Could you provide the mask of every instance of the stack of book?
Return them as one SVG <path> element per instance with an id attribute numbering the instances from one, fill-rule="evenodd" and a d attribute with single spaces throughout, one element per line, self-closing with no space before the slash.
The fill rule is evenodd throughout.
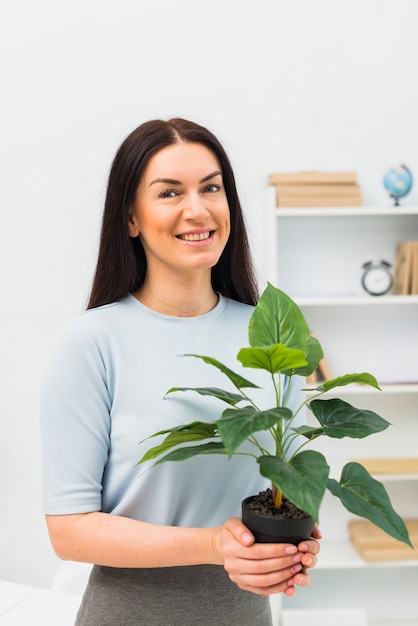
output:
<path id="1" fill-rule="evenodd" d="M 389 536 L 382 530 L 369 521 L 363 520 L 351 520 L 349 523 L 349 529 L 350 539 L 353 546 L 365 561 L 411 560 L 415 560 L 418 547 L 418 519 L 408 518 L 403 520 L 407 527 L 411 542 L 415 548 L 413 549 Z"/>
<path id="2" fill-rule="evenodd" d="M 394 265 L 393 286 L 392 293 L 395 295 L 418 295 L 418 241 L 406 241 L 398 243 Z"/>
<path id="3" fill-rule="evenodd" d="M 276 186 L 276 199 L 278 207 L 327 207 L 350 206 L 362 206 L 361 190 L 357 180 L 356 172 L 346 171 L 348 172 L 314 172 L 280 173 L 271 174 L 269 178 L 269 184 Z"/>
<path id="4" fill-rule="evenodd" d="M 404 519 L 411 541 L 414 546 L 414 550 L 394 539 L 386 534 L 369 521 L 363 520 L 350 520 L 349 525 L 350 539 L 353 546 L 366 561 L 376 561 L 393 560 L 416 559 L 416 551 L 418 547 L 418 519 L 414 518 Z M 412 475 L 418 473 L 418 457 L 402 458 L 381 458 L 355 459 L 354 461 L 361 464 L 368 472 L 374 475 Z"/>

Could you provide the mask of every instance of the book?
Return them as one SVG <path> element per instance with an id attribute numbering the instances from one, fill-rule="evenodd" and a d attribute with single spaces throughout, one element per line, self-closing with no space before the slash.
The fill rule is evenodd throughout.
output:
<path id="1" fill-rule="evenodd" d="M 362 200 L 361 196 L 317 196 L 313 197 L 303 196 L 282 196 L 277 193 L 277 207 L 327 207 L 350 206 L 362 206 Z"/>
<path id="2" fill-rule="evenodd" d="M 392 294 L 397 295 L 409 295 L 411 288 L 412 271 L 414 262 L 413 256 L 414 242 L 405 241 L 399 243 L 397 246 L 395 258 L 393 278 L 393 283 Z"/>
<path id="3" fill-rule="evenodd" d="M 312 385 L 318 383 L 324 382 L 333 378 L 331 371 L 324 356 L 319 362 L 316 370 L 306 377 L 307 384 Z M 312 336 L 315 337 L 314 333 L 310 332 Z"/>
<path id="4" fill-rule="evenodd" d="M 360 187 L 357 183 L 353 184 L 342 184 L 338 185 L 332 184 L 281 184 L 277 185 L 277 194 L 287 196 L 337 196 L 341 195 L 344 196 L 356 196 L 361 194 Z"/>
<path id="5" fill-rule="evenodd" d="M 370 474 L 418 474 L 418 457 L 412 457 L 410 458 L 387 458 L 365 459 L 358 459 L 354 461 L 359 463 L 365 467 Z"/>
<path id="6" fill-rule="evenodd" d="M 404 520 L 408 530 L 410 538 L 415 550 L 391 537 L 382 530 L 369 521 L 349 521 L 349 527 L 350 539 L 352 544 L 362 557 L 367 561 L 374 561 L 416 559 L 418 546 L 418 519 L 410 518 Z"/>
<path id="7" fill-rule="evenodd" d="M 308 172 L 282 173 L 274 173 L 269 176 L 269 184 L 273 185 L 284 184 L 353 184 L 357 182 L 357 176 L 356 172 L 352 171 L 339 172 L 333 171 L 325 172 L 312 171 Z"/>
<path id="8" fill-rule="evenodd" d="M 414 241 L 412 246 L 411 263 L 412 267 L 411 268 L 410 293 L 412 295 L 418 295 L 418 241 Z"/>

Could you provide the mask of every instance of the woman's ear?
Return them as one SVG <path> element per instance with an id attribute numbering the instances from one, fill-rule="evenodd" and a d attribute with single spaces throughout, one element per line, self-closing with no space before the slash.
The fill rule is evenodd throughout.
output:
<path id="1" fill-rule="evenodd" d="M 140 231 L 134 214 L 133 216 L 131 211 L 129 212 L 128 225 L 128 230 L 130 237 L 135 238 L 138 236 Z"/>

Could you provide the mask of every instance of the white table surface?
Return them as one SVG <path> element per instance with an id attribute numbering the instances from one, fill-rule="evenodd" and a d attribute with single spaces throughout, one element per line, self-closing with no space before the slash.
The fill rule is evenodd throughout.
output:
<path id="1" fill-rule="evenodd" d="M 0 626 L 73 626 L 78 608 L 81 600 L 80 596 L 24 585 L 7 581 L 0 581 Z"/>

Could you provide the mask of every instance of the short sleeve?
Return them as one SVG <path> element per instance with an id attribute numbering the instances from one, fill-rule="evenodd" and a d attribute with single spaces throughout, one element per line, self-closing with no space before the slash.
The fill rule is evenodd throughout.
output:
<path id="1" fill-rule="evenodd" d="M 100 510 L 103 472 L 108 458 L 110 435 L 110 418 L 111 402 L 108 390 L 108 375 L 103 358 L 91 333 L 80 316 L 67 330 L 55 350 L 45 372 L 41 386 L 40 405 L 44 513 L 54 515 L 90 512 Z"/>

